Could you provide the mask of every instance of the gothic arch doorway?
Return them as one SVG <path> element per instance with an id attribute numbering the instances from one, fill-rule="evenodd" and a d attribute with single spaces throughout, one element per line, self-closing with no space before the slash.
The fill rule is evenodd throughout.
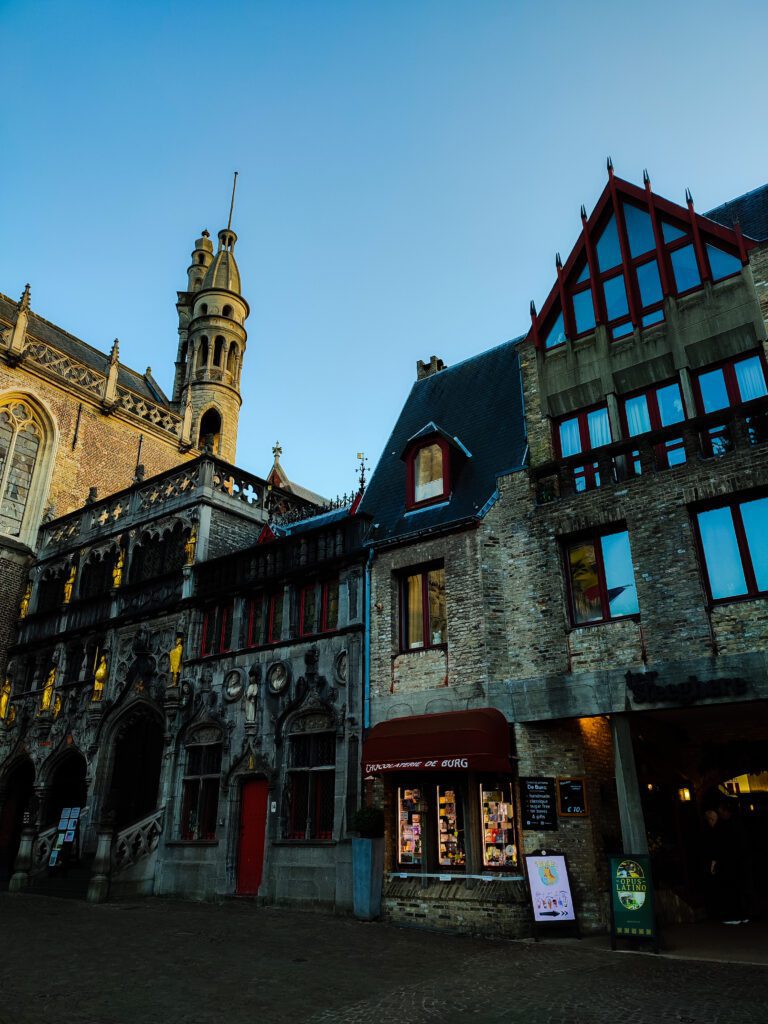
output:
<path id="1" fill-rule="evenodd" d="M 59 822 L 63 808 L 85 807 L 87 800 L 86 761 L 82 754 L 75 750 L 70 750 L 58 761 L 50 774 L 44 801 L 41 824 L 44 829 Z"/>
<path id="2" fill-rule="evenodd" d="M 0 888 L 7 888 L 18 850 L 23 826 L 23 816 L 33 795 L 35 774 L 34 767 L 30 759 L 24 757 L 11 767 L 0 787 L 4 794 L 0 816 Z"/>
<path id="3" fill-rule="evenodd" d="M 119 830 L 147 816 L 156 809 L 161 769 L 164 740 L 163 724 L 150 708 L 143 708 L 133 712 L 120 723 L 115 732 L 113 743 L 112 773 L 106 807 L 115 813 L 115 827 Z"/>

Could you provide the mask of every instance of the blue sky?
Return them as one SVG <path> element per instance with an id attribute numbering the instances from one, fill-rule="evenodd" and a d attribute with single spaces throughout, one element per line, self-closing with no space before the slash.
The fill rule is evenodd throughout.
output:
<path id="1" fill-rule="evenodd" d="M 416 360 L 437 354 L 450 364 L 527 330 L 530 298 L 540 304 L 552 284 L 556 249 L 566 255 L 579 233 L 579 204 L 593 205 L 604 184 L 607 153 L 621 176 L 637 181 L 648 166 L 655 191 L 681 201 L 688 185 L 701 212 L 768 180 L 763 68 L 768 6 L 760 2 L 543 3 L 292 0 L 57 3 L 0 0 L 3 157 L 0 173 L 0 290 L 16 298 L 30 280 L 35 311 L 105 350 L 117 335 L 123 361 L 170 386 L 177 339 L 175 291 L 184 287 L 192 244 L 204 226 L 214 233 L 226 223 L 232 170 L 240 171 L 234 223 L 244 292 L 251 303 L 237 462 L 253 472 L 267 472 L 275 439 L 281 440 L 290 477 L 329 496 L 351 488 L 361 448 L 376 462 L 414 377 Z"/>

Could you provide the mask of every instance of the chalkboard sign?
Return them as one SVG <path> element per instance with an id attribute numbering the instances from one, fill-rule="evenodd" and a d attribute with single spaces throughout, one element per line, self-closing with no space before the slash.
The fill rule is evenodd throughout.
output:
<path id="1" fill-rule="evenodd" d="M 588 810 L 586 796 L 586 780 L 582 777 L 557 779 L 557 804 L 558 814 L 564 817 L 587 816 Z"/>
<path id="2" fill-rule="evenodd" d="M 523 824 L 524 829 L 534 831 L 556 831 L 558 827 L 556 808 L 555 779 L 543 777 L 526 777 L 520 779 L 521 804 Z"/>

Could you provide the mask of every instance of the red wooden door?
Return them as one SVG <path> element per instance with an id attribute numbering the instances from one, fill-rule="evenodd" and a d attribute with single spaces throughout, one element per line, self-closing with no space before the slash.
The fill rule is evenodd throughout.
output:
<path id="1" fill-rule="evenodd" d="M 250 779 L 243 783 L 241 793 L 240 824 L 237 869 L 237 893 L 243 895 L 256 895 L 262 880 L 268 795 L 268 781 L 261 779 Z"/>

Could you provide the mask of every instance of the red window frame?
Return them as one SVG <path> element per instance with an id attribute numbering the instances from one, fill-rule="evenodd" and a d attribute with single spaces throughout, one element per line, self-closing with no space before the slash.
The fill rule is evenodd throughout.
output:
<path id="1" fill-rule="evenodd" d="M 607 403 L 602 402 L 560 417 L 554 421 L 554 446 L 559 459 L 565 458 L 562 451 L 560 424 L 570 420 L 576 419 L 578 423 L 579 435 L 582 448 L 579 455 L 585 455 L 589 452 L 596 451 L 607 445 L 592 447 L 588 419 L 590 413 L 600 410 L 605 410 L 608 417 L 609 430 L 611 431 L 611 440 L 609 444 L 614 442 Z M 585 490 L 588 491 L 599 487 L 597 468 L 593 462 L 582 466 L 583 471 L 578 473 L 574 469 L 574 481 L 581 477 L 585 480 Z M 576 456 L 568 456 L 569 459 Z"/>
<path id="2" fill-rule="evenodd" d="M 704 403 L 700 385 L 700 377 L 705 374 L 719 369 L 723 370 L 725 386 L 730 408 L 744 404 L 739 391 L 735 368 L 736 364 L 758 356 L 763 373 L 764 380 L 768 385 L 768 363 L 763 349 L 752 350 L 697 369 L 694 376 L 695 382 L 695 398 L 698 415 L 705 415 Z"/>
<path id="3" fill-rule="evenodd" d="M 430 649 L 441 649 L 447 647 L 447 640 L 434 644 L 431 640 L 431 618 L 429 602 L 429 573 L 438 570 L 445 572 L 443 561 L 438 561 L 424 565 L 419 565 L 403 571 L 399 581 L 400 629 L 400 652 L 405 653 Z M 407 582 L 408 578 L 414 576 L 421 576 L 422 612 L 422 636 L 423 642 L 420 647 L 409 647 L 407 643 L 408 617 L 408 605 Z M 446 606 L 446 631 L 447 629 L 447 604 Z"/>
<path id="4" fill-rule="evenodd" d="M 316 628 L 307 630 L 305 617 L 306 597 L 309 592 L 314 592 L 317 601 L 317 594 L 318 586 L 317 581 L 304 586 L 301 588 L 300 606 L 299 633 L 300 637 L 315 635 L 322 631 L 322 607 L 316 605 Z M 322 590 L 319 596 L 322 606 Z"/>
<path id="5" fill-rule="evenodd" d="M 267 616 L 266 643 L 271 644 L 280 642 L 282 635 L 282 630 L 284 623 L 281 618 L 281 635 L 275 638 L 275 609 L 278 602 L 283 606 L 284 596 L 284 592 L 281 588 L 280 590 L 269 593 Z M 285 614 L 281 607 L 281 616 Z"/>
<path id="6" fill-rule="evenodd" d="M 451 495 L 451 474 L 450 447 L 447 441 L 438 435 L 433 435 L 427 438 L 420 439 L 406 454 L 406 506 L 408 510 L 423 508 L 446 500 Z M 440 494 L 418 502 L 415 499 L 415 485 L 416 459 L 419 452 L 435 444 L 440 447 L 442 455 L 442 474 L 443 488 Z"/>
<path id="7" fill-rule="evenodd" d="M 227 604 L 209 607 L 204 611 L 201 644 L 201 656 L 224 653 L 232 649 L 232 635 L 233 605 L 231 601 Z M 211 621 L 213 621 L 213 634 L 212 641 L 209 647 L 208 636 Z"/>
<path id="8" fill-rule="evenodd" d="M 622 430 L 625 438 L 629 439 L 643 435 L 630 435 L 625 403 L 641 396 L 645 396 L 647 405 L 650 423 L 650 432 L 664 429 L 661 418 L 657 395 L 658 391 L 673 384 L 677 385 L 683 407 L 684 420 L 680 421 L 681 427 L 688 417 L 683 391 L 679 379 L 675 377 L 643 389 L 637 390 L 621 397 L 620 414 Z M 670 442 L 655 446 L 656 455 L 659 465 L 669 467 L 669 451 L 684 450 L 684 442 L 682 436 L 677 444 L 678 439 L 674 439 L 676 443 L 669 447 Z"/>
<path id="9" fill-rule="evenodd" d="M 702 570 L 708 600 L 711 605 L 729 603 L 768 596 L 768 590 L 759 589 L 740 506 L 746 502 L 767 498 L 768 494 L 764 491 L 751 494 L 741 494 L 725 502 L 720 501 L 712 501 L 698 506 L 692 510 L 692 516 L 697 552 Z M 747 590 L 746 594 L 717 598 L 713 597 L 709 575 L 709 569 L 701 536 L 698 518 L 699 513 L 726 508 L 730 510 Z"/>
<path id="10" fill-rule="evenodd" d="M 265 595 L 261 592 L 248 599 L 247 647 L 259 647 L 264 645 L 266 636 L 266 624 L 264 620 L 265 614 Z M 261 631 L 262 635 L 260 640 L 255 638 L 257 615 L 261 620 Z"/>
<path id="11" fill-rule="evenodd" d="M 640 615 L 639 611 L 621 615 L 611 615 L 602 546 L 599 542 L 603 537 L 629 532 L 625 524 L 592 530 L 561 539 L 561 551 L 566 583 L 570 624 L 573 630 L 601 624 L 629 619 L 639 619 Z M 598 587 L 602 617 L 584 622 L 577 622 L 577 617 L 573 592 L 569 552 L 572 547 L 591 541 L 594 550 L 598 581 Z"/>

